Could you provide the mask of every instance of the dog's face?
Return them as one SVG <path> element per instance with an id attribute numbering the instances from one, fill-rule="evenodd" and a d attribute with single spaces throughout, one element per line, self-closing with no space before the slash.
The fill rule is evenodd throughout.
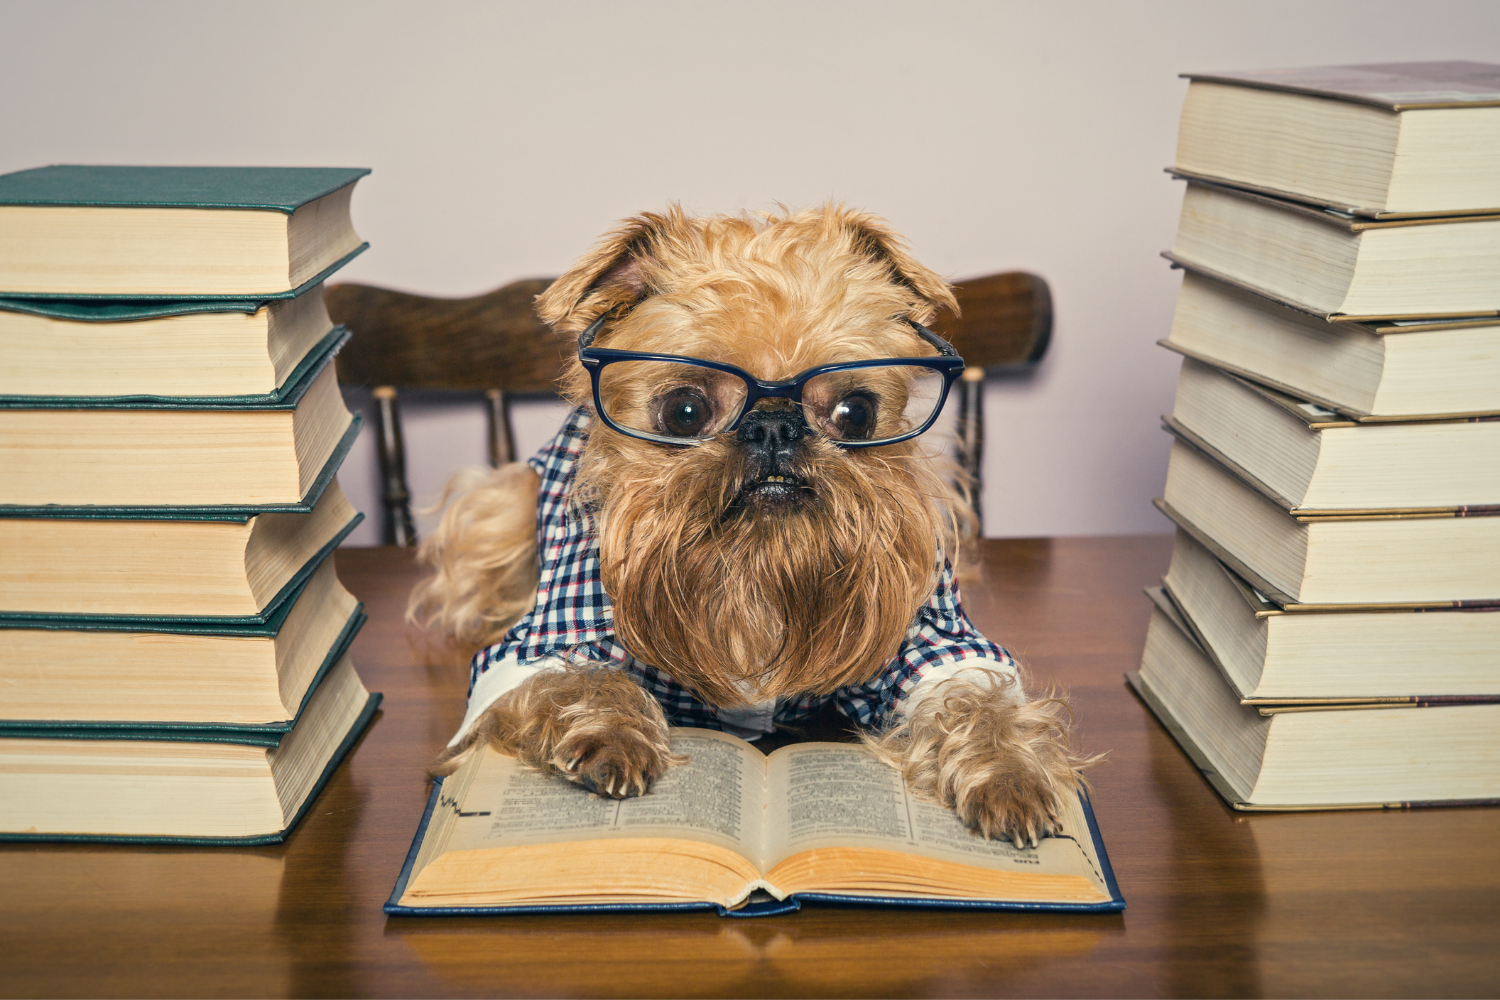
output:
<path id="1" fill-rule="evenodd" d="M 895 653 L 918 606 L 930 596 L 943 550 L 950 544 L 956 497 L 932 468 L 921 439 L 870 448 L 840 448 L 836 440 L 887 437 L 914 388 L 906 368 L 822 376 L 805 385 L 800 406 L 787 399 L 762 400 L 737 423 L 745 382 L 733 374 L 658 361 L 610 365 L 601 378 L 601 402 L 616 423 L 660 436 L 694 440 L 695 446 L 677 447 L 618 434 L 596 419 L 580 468 L 575 499 L 593 509 L 599 526 L 603 581 L 614 607 L 616 633 L 632 652 L 720 706 L 781 695 L 824 693 L 871 676 Z M 763 381 L 784 381 L 822 364 L 934 355 L 912 326 L 955 304 L 943 280 L 908 257 L 897 236 L 876 218 L 836 207 L 777 218 L 641 216 L 610 236 L 539 299 L 539 312 L 562 334 L 576 334 L 602 315 L 611 314 L 595 342 L 598 347 L 684 356 L 731 365 Z M 579 405 L 593 406 L 590 377 L 576 362 L 565 377 L 565 392 Z"/>

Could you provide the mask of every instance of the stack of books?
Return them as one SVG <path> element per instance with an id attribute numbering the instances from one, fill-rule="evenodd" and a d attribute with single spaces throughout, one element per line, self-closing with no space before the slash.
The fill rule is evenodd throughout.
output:
<path id="1" fill-rule="evenodd" d="M 1173 173 L 1188 183 L 1177 238 L 1168 258 L 1185 273 L 1167 348 L 1183 356 L 1174 409 L 1163 421 L 1175 439 L 1161 508 L 1178 526 L 1172 562 L 1155 600 L 1141 670 L 1129 680 L 1222 796 L 1236 808 L 1297 809 L 1500 800 L 1500 310 L 1500 65 L 1421 63 L 1191 76 Z"/>
<path id="2" fill-rule="evenodd" d="M 0 176 L 0 822 L 0 839 L 266 842 L 283 839 L 372 716 L 380 698 L 365 690 L 346 652 L 365 617 L 336 575 L 331 552 L 361 519 L 340 491 L 335 473 L 360 429 L 338 391 L 333 358 L 349 334 L 332 324 L 322 302 L 322 280 L 366 248 L 349 221 L 349 196 L 363 169 L 77 167 L 61 165 Z"/>

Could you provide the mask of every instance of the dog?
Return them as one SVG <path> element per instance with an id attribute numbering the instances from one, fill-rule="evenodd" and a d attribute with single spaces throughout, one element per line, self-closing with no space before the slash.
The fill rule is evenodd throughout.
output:
<path id="1" fill-rule="evenodd" d="M 971 513 L 920 443 L 963 361 L 925 325 L 958 304 L 944 279 L 914 259 L 902 238 L 881 218 L 838 205 L 794 213 L 692 217 L 678 207 L 625 220 L 537 298 L 537 314 L 557 335 L 580 342 L 559 381 L 574 410 L 558 437 L 535 458 L 462 482 L 418 556 L 433 572 L 412 594 L 411 617 L 461 647 L 485 647 L 472 661 L 469 713 L 441 763 L 450 769 L 483 743 L 612 798 L 642 795 L 673 764 L 668 724 L 711 726 L 752 738 L 836 703 L 879 757 L 900 769 L 913 792 L 952 808 L 975 833 L 1026 845 L 1059 831 L 1061 797 L 1076 793 L 1085 760 L 1070 745 L 1067 705 L 1058 697 L 1027 698 L 1016 660 L 973 628 L 962 609 L 952 571 Z"/>

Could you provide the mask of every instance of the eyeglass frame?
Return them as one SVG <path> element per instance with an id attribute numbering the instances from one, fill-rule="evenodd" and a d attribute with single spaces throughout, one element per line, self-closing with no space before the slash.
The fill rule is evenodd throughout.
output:
<path id="1" fill-rule="evenodd" d="M 912 439 L 929 430 L 943 410 L 951 387 L 965 369 L 965 363 L 953 345 L 910 317 L 903 317 L 920 338 L 940 352 L 938 357 L 873 359 L 862 361 L 831 363 L 808 369 L 789 380 L 764 382 L 738 366 L 686 356 L 595 347 L 592 343 L 611 314 L 605 313 L 592 322 L 578 337 L 579 363 L 590 373 L 595 411 L 609 428 L 627 436 L 675 447 L 692 447 L 701 445 L 712 439 L 672 437 L 627 428 L 616 423 L 603 407 L 600 389 L 600 374 L 609 364 L 620 361 L 653 361 L 690 364 L 736 376 L 744 382 L 747 392 L 739 414 L 720 434 L 734 433 L 762 398 L 786 398 L 801 406 L 802 387 L 814 377 L 837 371 L 876 367 L 917 366 L 935 370 L 944 377 L 942 391 L 932 412 L 922 426 L 897 437 L 869 441 L 828 438 L 832 443 L 845 449 L 892 445 Z"/>

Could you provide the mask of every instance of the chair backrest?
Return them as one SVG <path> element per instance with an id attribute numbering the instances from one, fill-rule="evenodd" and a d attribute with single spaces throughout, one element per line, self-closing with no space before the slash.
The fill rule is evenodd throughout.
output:
<path id="1" fill-rule="evenodd" d="M 331 285 L 325 293 L 330 316 L 357 334 L 336 359 L 341 383 L 374 388 L 378 455 L 382 479 L 383 539 L 386 544 L 417 544 L 406 474 L 398 394 L 400 389 L 483 390 L 487 400 L 489 459 L 496 467 L 515 458 L 508 404 L 516 395 L 551 394 L 561 367 L 575 346 L 571 338 L 559 338 L 534 315 L 534 299 L 553 279 L 541 278 L 515 282 L 483 295 L 460 299 L 435 298 L 353 283 Z M 1048 286 L 1040 277 L 1022 272 L 1008 272 L 963 281 L 954 286 L 962 316 L 942 315 L 932 328 L 955 345 L 970 364 L 959 384 L 959 459 L 977 501 L 983 452 L 983 381 L 987 375 L 1021 371 L 1041 360 L 1050 340 L 1052 310 Z"/>
<path id="2" fill-rule="evenodd" d="M 517 281 L 483 295 L 460 299 L 435 298 L 353 283 L 329 286 L 325 296 L 330 316 L 357 334 L 339 354 L 336 362 L 341 383 L 373 387 L 377 409 L 376 428 L 384 510 L 383 540 L 386 544 L 415 545 L 416 536 L 407 481 L 398 397 L 398 389 L 478 390 L 486 393 L 489 459 L 496 467 L 514 459 L 515 451 L 508 405 L 516 395 L 550 393 L 572 341 L 557 337 L 535 316 L 534 299 L 553 279 L 544 278 Z"/>
<path id="3" fill-rule="evenodd" d="M 533 299 L 551 283 L 550 277 L 517 281 L 483 295 L 460 299 L 434 298 L 358 284 L 339 284 L 328 287 L 325 298 L 332 317 L 358 333 L 338 356 L 339 376 L 349 384 L 454 390 L 549 391 L 572 344 L 569 338 L 558 338 L 536 317 Z"/>
<path id="4" fill-rule="evenodd" d="M 1052 301 L 1047 283 L 1037 275 L 1024 272 L 1006 272 L 955 282 L 954 289 L 962 313 L 958 318 L 946 312 L 936 320 L 933 329 L 956 346 L 970 367 L 980 367 L 991 375 L 1039 362 L 1049 346 L 1052 326 Z"/>

